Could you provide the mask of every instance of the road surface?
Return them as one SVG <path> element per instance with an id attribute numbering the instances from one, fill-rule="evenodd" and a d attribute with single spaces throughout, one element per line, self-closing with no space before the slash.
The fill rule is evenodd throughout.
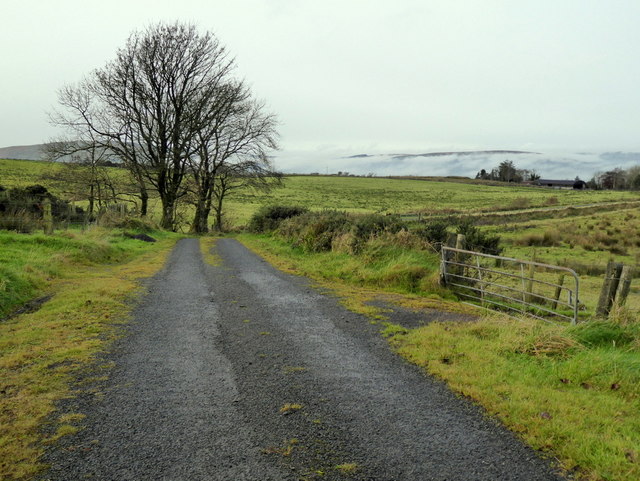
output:
<path id="1" fill-rule="evenodd" d="M 44 460 L 52 465 L 42 480 L 230 480 L 341 480 L 561 480 L 552 467 L 469 401 L 456 397 L 442 384 L 395 356 L 369 320 L 340 306 L 338 300 L 313 288 L 307 279 L 281 273 L 233 239 L 221 239 L 216 246 L 221 266 L 203 264 L 197 239 L 180 240 L 163 270 L 148 283 L 149 292 L 135 311 L 124 336 L 104 358 L 115 363 L 108 380 L 99 385 L 98 393 L 87 391 L 64 407 L 85 413 L 84 429 L 50 449 Z"/>

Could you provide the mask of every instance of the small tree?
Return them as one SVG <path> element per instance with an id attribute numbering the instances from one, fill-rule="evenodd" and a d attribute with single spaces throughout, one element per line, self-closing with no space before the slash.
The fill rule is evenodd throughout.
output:
<path id="1" fill-rule="evenodd" d="M 595 179 L 596 183 L 599 187 L 603 189 L 618 190 L 626 188 L 626 175 L 625 171 L 620 168 L 616 168 L 612 170 L 602 173 L 596 174 Z"/>
<path id="2" fill-rule="evenodd" d="M 513 162 L 509 160 L 504 160 L 506 161 L 501 162 L 498 168 L 498 180 L 505 182 L 514 182 L 518 181 L 518 175 L 517 170 Z"/>
<path id="3" fill-rule="evenodd" d="M 640 166 L 633 166 L 626 171 L 626 183 L 628 188 L 634 190 L 640 190 Z"/>
<path id="4" fill-rule="evenodd" d="M 481 169 L 476 175 L 476 179 L 484 180 L 488 180 L 490 179 L 490 175 L 485 169 Z"/>
<path id="5" fill-rule="evenodd" d="M 72 200 L 88 200 L 88 215 L 93 216 L 96 205 L 99 209 L 104 204 L 116 202 L 118 193 L 114 182 L 105 164 L 109 158 L 105 150 L 97 147 L 95 143 L 91 143 L 68 140 L 58 140 L 46 144 L 43 150 L 46 159 L 52 162 L 56 161 L 65 160 L 59 164 L 59 168 L 43 175 L 43 179 L 55 184 L 58 190 L 64 193 Z"/>
<path id="6" fill-rule="evenodd" d="M 213 201 L 212 207 L 214 211 L 216 221 L 215 224 L 217 230 L 221 231 L 224 229 L 223 218 L 223 212 L 224 200 L 228 198 L 234 192 L 240 190 L 260 191 L 264 192 L 281 185 L 283 175 L 272 170 L 270 164 L 267 159 L 249 159 L 242 162 L 233 164 L 226 165 L 218 170 L 218 174 L 212 187 Z"/>
<path id="7" fill-rule="evenodd" d="M 224 199 L 230 191 L 247 186 L 262 188 L 272 184 L 266 180 L 279 178 L 273 169 L 266 152 L 277 147 L 276 141 L 275 118 L 272 114 L 265 113 L 263 104 L 252 100 L 247 87 L 241 82 L 234 82 L 223 85 L 216 99 L 218 107 L 210 121 L 210 127 L 201 131 L 198 135 L 198 147 L 197 154 L 189 158 L 189 165 L 193 179 L 193 190 L 195 209 L 192 231 L 199 233 L 208 232 L 208 219 L 212 209 L 216 212 L 216 229 L 221 230 L 222 208 Z"/>

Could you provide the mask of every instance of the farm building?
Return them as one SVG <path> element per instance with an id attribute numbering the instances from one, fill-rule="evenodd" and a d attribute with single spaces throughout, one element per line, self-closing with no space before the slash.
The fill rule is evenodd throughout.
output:
<path id="1" fill-rule="evenodd" d="M 570 188 L 580 190 L 587 188 L 586 182 L 578 179 L 574 180 L 562 180 L 542 179 L 538 179 L 535 184 L 539 186 L 555 188 L 563 188 L 567 189 Z"/>

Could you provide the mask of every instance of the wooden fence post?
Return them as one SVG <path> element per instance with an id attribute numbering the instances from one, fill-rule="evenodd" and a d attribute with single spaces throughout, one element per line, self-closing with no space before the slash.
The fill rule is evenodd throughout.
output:
<path id="1" fill-rule="evenodd" d="M 448 263 L 451 259 L 451 253 L 444 250 L 441 252 L 442 258 L 440 278 L 440 285 L 444 287 L 448 284 L 449 276 L 450 270 L 451 272 L 451 267 L 447 267 Z M 444 242 L 444 246 L 449 247 L 454 247 L 456 242 L 455 234 L 449 234 L 445 243 Z"/>
<path id="2" fill-rule="evenodd" d="M 633 267 L 624 265 L 621 271 L 620 278 L 614 301 L 619 306 L 623 306 L 625 303 L 627 298 L 630 291 L 631 282 L 633 277 Z"/>
<path id="3" fill-rule="evenodd" d="M 466 239 L 465 235 L 461 234 L 457 234 L 455 247 L 457 249 L 466 250 Z M 461 253 L 456 252 L 455 258 L 455 262 L 461 264 L 465 262 L 467 256 Z M 465 276 L 465 267 L 458 265 L 456 267 L 456 274 L 461 276 Z"/>
<path id="4" fill-rule="evenodd" d="M 529 264 L 528 275 L 526 285 L 525 298 L 525 302 L 529 303 L 533 303 L 533 290 L 535 271 L 535 264 Z"/>
<path id="5" fill-rule="evenodd" d="M 596 311 L 596 315 L 603 318 L 607 316 L 611 309 L 618 286 L 623 265 L 621 263 L 617 263 L 610 261 L 607 265 L 604 282 L 600 295 Z"/>
<path id="6" fill-rule="evenodd" d="M 43 212 L 44 232 L 47 236 L 53 234 L 53 226 L 52 209 L 51 202 L 49 198 L 45 198 L 43 202 Z"/>
<path id="7" fill-rule="evenodd" d="M 561 295 L 565 275 L 560 273 L 557 283 L 554 294 L 554 298 L 555 302 L 552 303 L 552 309 L 557 309 L 559 299 Z"/>

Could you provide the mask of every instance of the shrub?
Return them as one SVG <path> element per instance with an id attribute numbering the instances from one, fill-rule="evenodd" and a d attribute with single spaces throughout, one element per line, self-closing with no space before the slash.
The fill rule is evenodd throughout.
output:
<path id="1" fill-rule="evenodd" d="M 350 228 L 350 217 L 344 212 L 326 210 L 321 212 L 308 212 L 295 217 L 292 217 L 283 221 L 278 229 L 278 234 L 286 239 L 294 245 L 300 247 L 309 252 L 318 252 L 331 250 L 335 239 L 346 233 Z"/>
<path id="2" fill-rule="evenodd" d="M 122 214 L 112 209 L 108 209 L 101 212 L 97 220 L 98 225 L 109 228 L 118 228 L 137 231 L 137 232 L 148 233 L 159 229 L 158 225 L 149 219 L 145 218 L 135 217 L 128 214 Z"/>
<path id="3" fill-rule="evenodd" d="M 387 234 L 390 238 L 390 242 L 399 247 L 407 249 L 418 249 L 418 250 L 426 248 L 427 244 L 424 239 L 417 235 L 415 233 L 405 229 L 403 229 L 394 234 Z"/>
<path id="4" fill-rule="evenodd" d="M 376 214 L 369 214 L 356 218 L 352 230 L 355 237 L 355 250 L 358 251 L 366 241 L 383 233 L 388 233 L 395 234 L 408 227 L 396 216 L 388 216 Z"/>
<path id="5" fill-rule="evenodd" d="M 500 242 L 500 236 L 492 236 L 482 232 L 478 227 L 474 225 L 471 219 L 462 219 L 458 225 L 456 232 L 465 236 L 467 249 L 495 255 L 500 255 L 503 249 L 499 246 Z"/>
<path id="6" fill-rule="evenodd" d="M 349 254 L 351 255 L 355 254 L 354 247 L 355 243 L 355 237 L 351 231 L 340 234 L 333 237 L 331 248 L 332 251 L 339 253 Z"/>
<path id="7" fill-rule="evenodd" d="M 449 229 L 449 223 L 442 220 L 435 220 L 419 227 L 414 231 L 416 235 L 425 240 L 435 247 L 439 251 L 439 247 L 446 242 L 449 234 L 448 227 Z"/>
<path id="8" fill-rule="evenodd" d="M 283 220 L 303 214 L 309 211 L 308 209 L 298 206 L 270 205 L 272 206 L 263 206 L 253 215 L 249 222 L 248 227 L 250 231 L 258 233 L 266 232 L 276 230 Z"/>

